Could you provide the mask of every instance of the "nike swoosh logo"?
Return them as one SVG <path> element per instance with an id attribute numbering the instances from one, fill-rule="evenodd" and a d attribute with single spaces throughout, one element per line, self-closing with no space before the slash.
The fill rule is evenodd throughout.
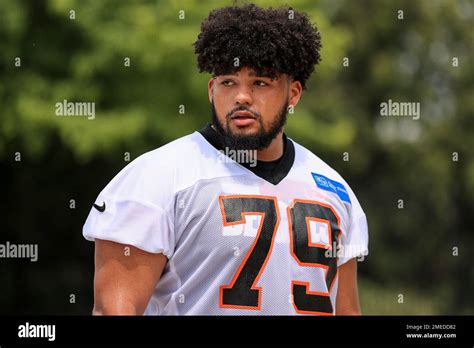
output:
<path id="1" fill-rule="evenodd" d="M 102 205 L 103 206 L 100 206 L 94 203 L 93 206 L 96 209 L 100 212 L 104 212 L 106 208 L 106 205 L 104 201 Z"/>

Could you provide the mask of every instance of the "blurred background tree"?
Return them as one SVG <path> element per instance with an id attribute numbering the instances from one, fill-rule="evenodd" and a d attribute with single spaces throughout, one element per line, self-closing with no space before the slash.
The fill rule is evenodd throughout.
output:
<path id="1" fill-rule="evenodd" d="M 198 73 L 193 47 L 202 21 L 212 9 L 233 3 L 229 1 L 157 1 L 1 0 L 0 7 L 0 167 L 3 179 L 1 243 L 39 243 L 39 260 L 0 259 L 0 314 L 89 314 L 93 304 L 93 244 L 82 239 L 81 228 L 97 194 L 130 159 L 202 127 L 210 118 L 206 87 L 209 75 Z M 287 5 L 308 13 L 323 35 L 322 59 L 287 126 L 287 133 L 335 168 L 352 186 L 369 218 L 370 254 L 359 266 L 362 310 L 366 314 L 474 314 L 474 269 L 471 262 L 474 251 L 474 100 L 473 41 L 474 2 L 470 0 L 374 1 L 327 0 L 261 1 L 257 5 L 277 7 Z M 380 103 L 388 101 L 421 102 L 421 118 L 380 116 Z M 95 102 L 96 118 L 55 116 L 55 104 L 64 101 Z"/>

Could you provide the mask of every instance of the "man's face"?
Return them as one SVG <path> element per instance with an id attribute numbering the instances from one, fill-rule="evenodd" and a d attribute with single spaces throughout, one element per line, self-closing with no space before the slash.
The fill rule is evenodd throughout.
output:
<path id="1" fill-rule="evenodd" d="M 274 138 L 282 132 L 286 120 L 288 105 L 296 105 L 302 88 L 299 82 L 292 82 L 287 75 L 281 74 L 274 79 L 263 76 L 257 76 L 253 70 L 245 67 L 234 74 L 217 76 L 209 81 L 209 94 L 212 110 L 213 124 L 217 131 L 222 135 L 225 145 L 237 149 L 244 149 L 261 150 L 268 147 Z M 295 96 L 295 90 L 299 91 L 297 96 Z"/>

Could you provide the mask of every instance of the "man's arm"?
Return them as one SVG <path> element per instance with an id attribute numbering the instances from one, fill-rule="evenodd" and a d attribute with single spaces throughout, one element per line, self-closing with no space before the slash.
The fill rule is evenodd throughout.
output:
<path id="1" fill-rule="evenodd" d="M 167 258 L 162 254 L 152 254 L 131 246 L 104 240 L 95 239 L 95 265 L 94 288 L 94 304 L 93 315 L 142 315 L 144 312 L 155 287 L 167 262 Z"/>
<path id="2" fill-rule="evenodd" d="M 338 291 L 336 299 L 336 315 L 359 315 L 361 314 L 360 310 L 358 293 L 357 278 L 357 262 L 355 258 L 353 258 L 339 267 L 338 272 L 339 272 Z"/>

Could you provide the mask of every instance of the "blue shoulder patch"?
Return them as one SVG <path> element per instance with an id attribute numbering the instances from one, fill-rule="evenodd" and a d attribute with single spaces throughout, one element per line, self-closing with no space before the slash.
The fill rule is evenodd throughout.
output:
<path id="1" fill-rule="evenodd" d="M 348 193 L 343 184 L 328 178 L 325 176 L 315 173 L 312 172 L 313 179 L 314 179 L 317 186 L 322 189 L 328 191 L 332 192 L 337 194 L 341 200 L 347 202 L 351 204 L 350 198 Z"/>

